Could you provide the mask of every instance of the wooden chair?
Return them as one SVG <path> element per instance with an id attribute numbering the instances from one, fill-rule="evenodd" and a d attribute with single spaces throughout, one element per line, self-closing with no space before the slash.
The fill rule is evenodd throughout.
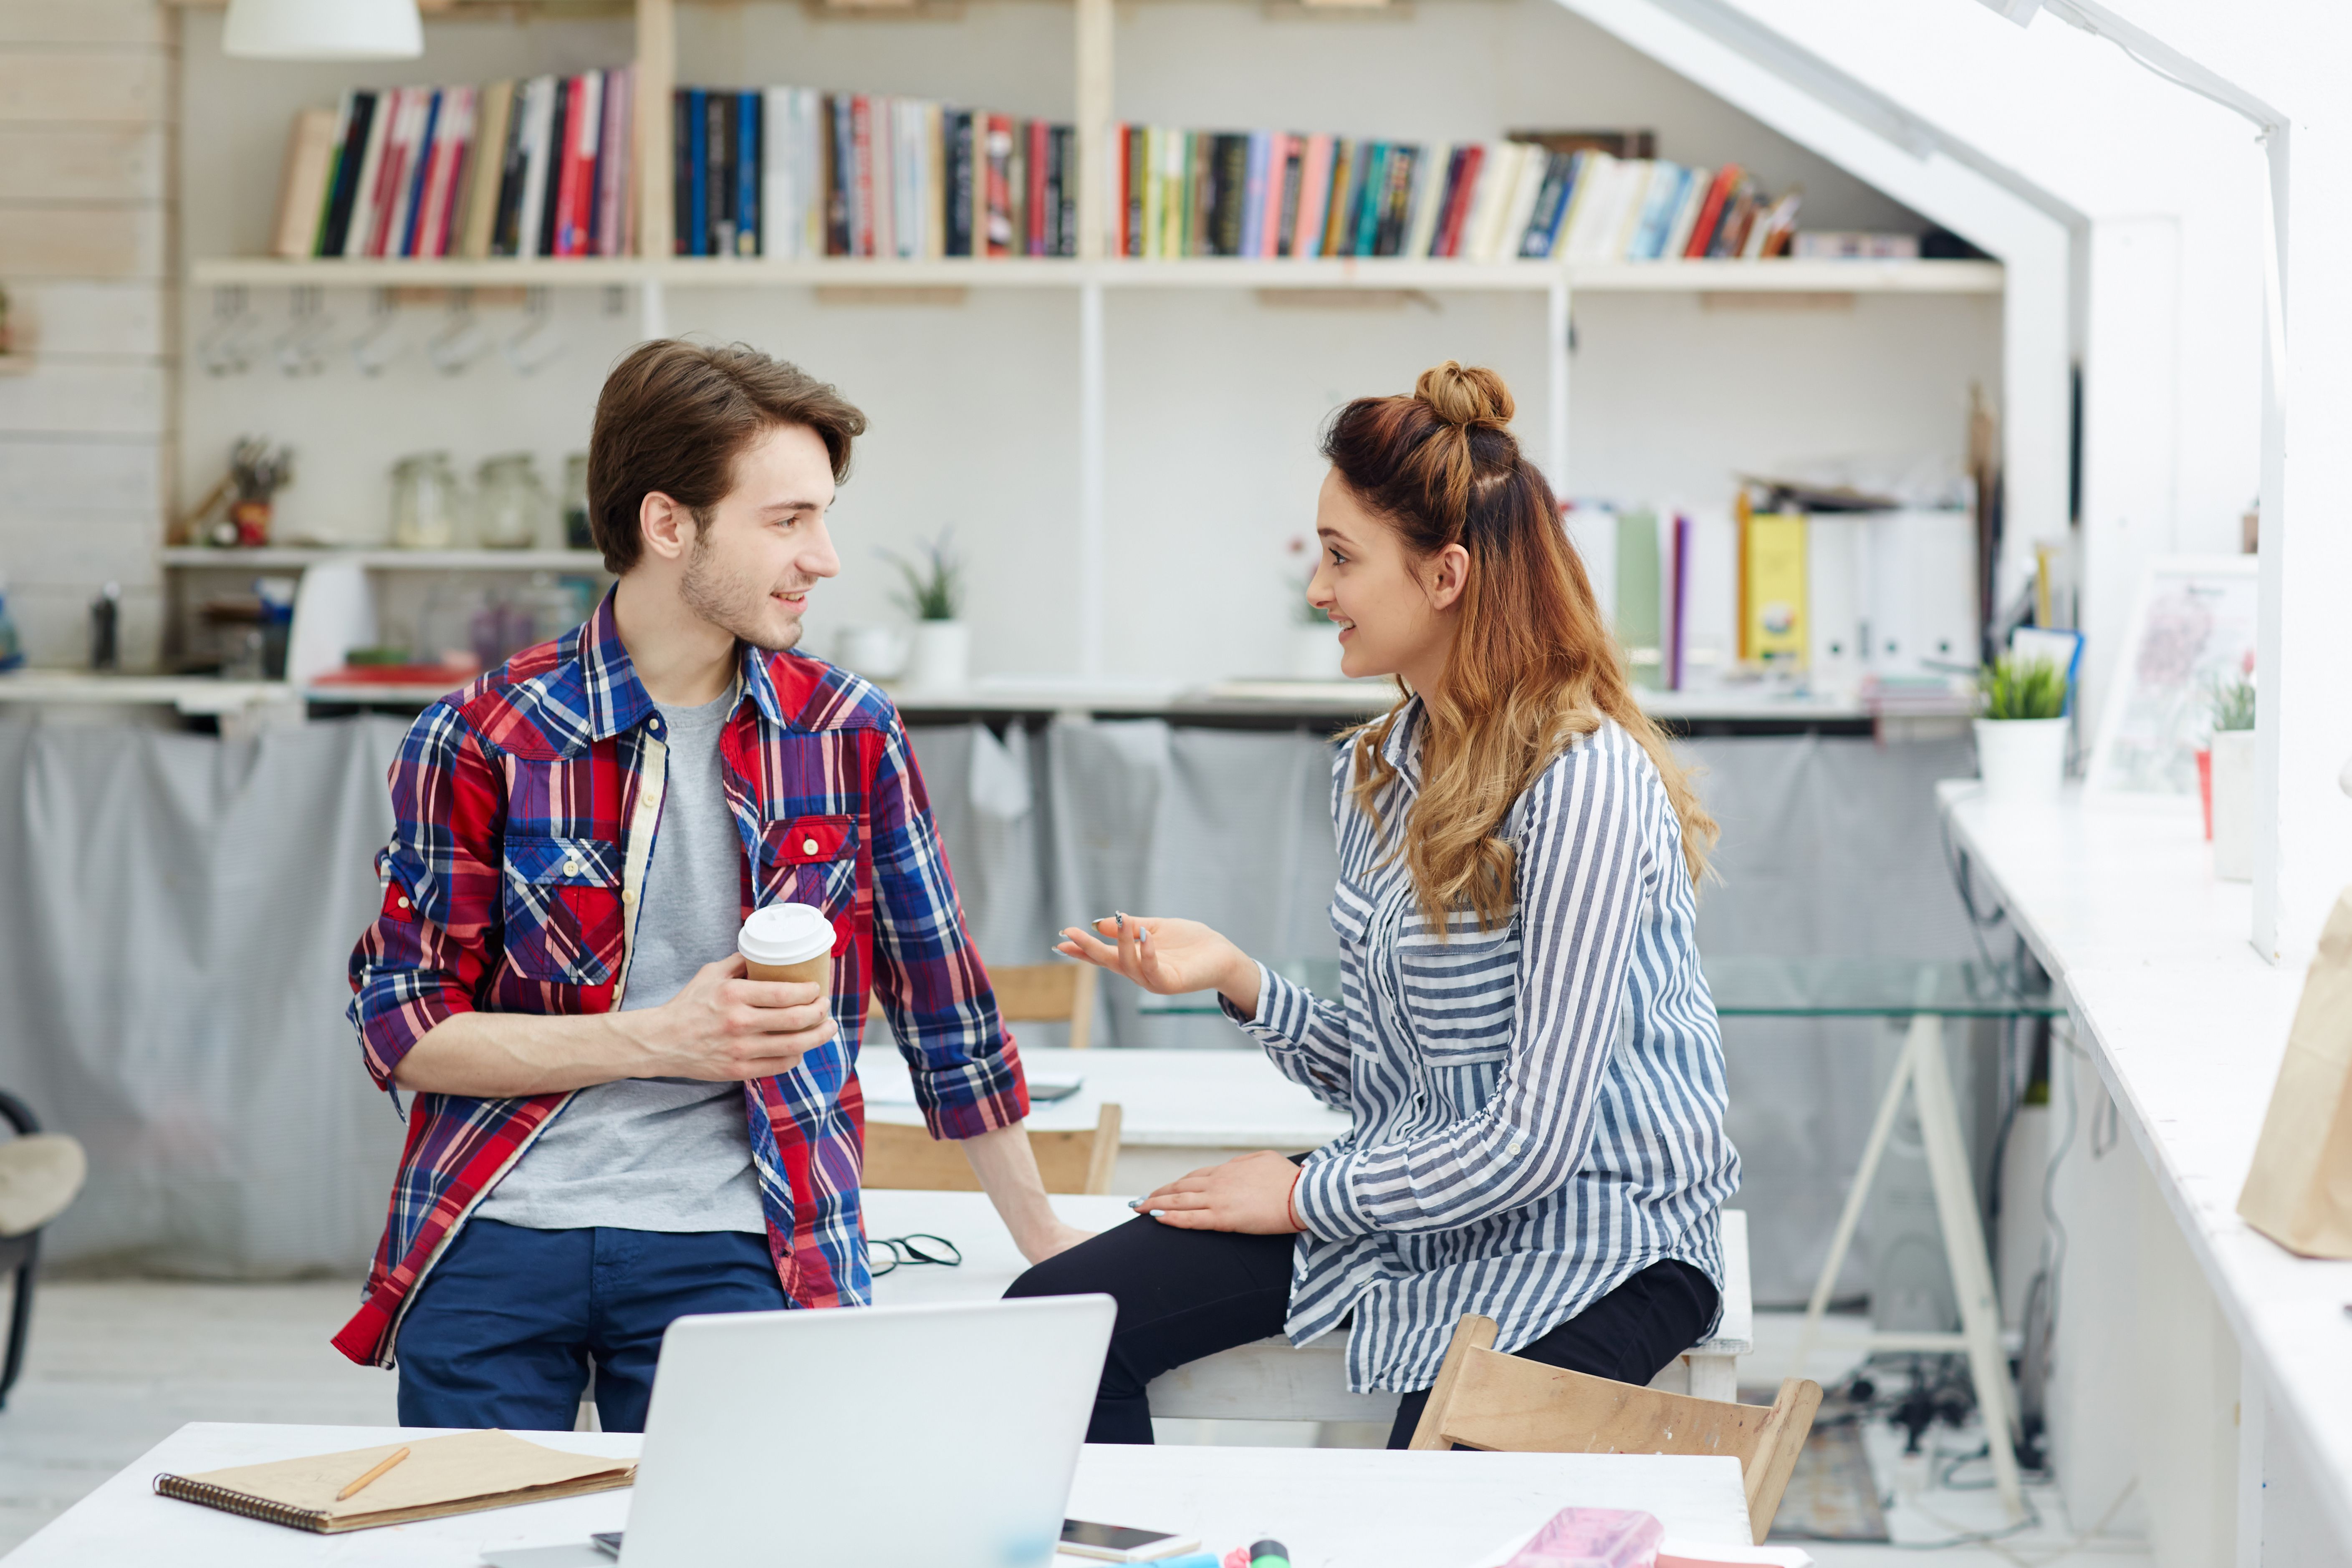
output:
<path id="1" fill-rule="evenodd" d="M 1035 965 L 990 966 L 988 975 L 1001 1018 L 1006 1022 L 1062 1022 L 1069 1025 L 1068 1049 L 1088 1048 L 1099 973 L 1092 964 L 1069 962 Z M 869 1020 L 883 1016 L 878 997 L 869 1002 Z"/>
<path id="2" fill-rule="evenodd" d="M 1754 1541 L 1762 1544 L 1822 1396 L 1813 1381 L 1784 1380 L 1773 1405 L 1761 1407 L 1675 1394 L 1559 1369 L 1491 1350 L 1498 1331 L 1493 1320 L 1474 1314 L 1462 1317 L 1411 1446 L 1412 1449 L 1445 1450 L 1456 1445 L 1494 1451 L 1633 1453 L 1737 1457 L 1741 1462 Z"/>
<path id="3" fill-rule="evenodd" d="M 868 1121 L 866 1130 L 864 1187 L 877 1188 L 968 1191 L 982 1190 L 971 1166 L 956 1142 L 933 1140 L 925 1127 Z M 1099 1194 L 1110 1193 L 1118 1153 L 1122 1112 L 1118 1104 L 1102 1105 L 1096 1128 L 1086 1131 L 1030 1131 L 1028 1136 L 1047 1193 Z"/>

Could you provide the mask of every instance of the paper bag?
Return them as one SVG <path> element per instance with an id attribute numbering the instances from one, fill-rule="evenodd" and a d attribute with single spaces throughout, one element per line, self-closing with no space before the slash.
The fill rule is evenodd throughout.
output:
<path id="1" fill-rule="evenodd" d="M 2239 1214 L 2252 1226 L 2299 1255 L 2352 1259 L 2352 889 L 2346 890 L 2330 913 L 2308 973 L 2252 1163 L 2238 1205 Z"/>

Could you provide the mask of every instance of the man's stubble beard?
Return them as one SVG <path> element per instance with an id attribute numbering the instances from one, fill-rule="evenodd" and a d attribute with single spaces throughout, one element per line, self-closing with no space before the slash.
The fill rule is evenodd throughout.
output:
<path id="1" fill-rule="evenodd" d="M 770 596 L 742 574 L 723 570 L 710 558 L 708 530 L 698 530 L 680 584 L 680 598 L 690 610 L 738 639 L 772 653 L 789 651 L 803 638 L 802 622 L 793 619 L 780 636 L 762 626 L 758 609 Z"/>

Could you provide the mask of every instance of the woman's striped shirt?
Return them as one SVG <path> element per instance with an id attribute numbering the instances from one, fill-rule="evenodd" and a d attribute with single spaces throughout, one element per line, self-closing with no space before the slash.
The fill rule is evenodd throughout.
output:
<path id="1" fill-rule="evenodd" d="M 1308 1158 L 1295 1199 L 1307 1229 L 1297 1249 L 1286 1333 L 1301 1344 L 1351 1320 L 1350 1387 L 1414 1391 L 1433 1384 L 1455 1321 L 1467 1311 L 1496 1319 L 1506 1352 L 1529 1343 L 1653 1263 L 1678 1258 L 1722 1283 L 1717 1208 L 1738 1184 L 1738 1160 L 1722 1128 L 1727 1092 L 1717 1020 L 1695 946 L 1695 901 L 1676 818 L 1656 770 L 1638 742 L 1607 720 L 1571 744 L 1515 802 L 1499 835 L 1516 846 L 1515 907 L 1506 925 L 1482 931 L 1470 912 L 1453 914 L 1443 936 L 1425 921 L 1402 859 L 1384 857 L 1379 828 L 1351 795 L 1352 752 L 1337 756 L 1332 795 L 1341 874 L 1329 912 L 1342 948 L 1341 997 L 1324 999 L 1261 968 L 1259 1010 L 1242 1023 L 1285 1074 L 1355 1118 L 1352 1131 Z M 1391 728 L 1384 753 L 1397 773 L 1378 795 L 1379 818 L 1399 833 L 1416 795 L 1423 710 L 1416 698 Z"/>

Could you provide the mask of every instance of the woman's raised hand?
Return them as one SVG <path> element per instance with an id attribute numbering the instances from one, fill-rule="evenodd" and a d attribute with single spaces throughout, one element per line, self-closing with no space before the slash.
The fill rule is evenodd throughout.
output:
<path id="1" fill-rule="evenodd" d="M 1118 973 L 1149 991 L 1167 995 L 1217 988 L 1244 1001 L 1238 994 L 1245 989 L 1254 1006 L 1257 986 L 1255 964 L 1231 942 L 1207 925 L 1194 921 L 1123 914 L 1094 921 L 1092 932 L 1078 927 L 1066 928 L 1055 951 Z"/>

